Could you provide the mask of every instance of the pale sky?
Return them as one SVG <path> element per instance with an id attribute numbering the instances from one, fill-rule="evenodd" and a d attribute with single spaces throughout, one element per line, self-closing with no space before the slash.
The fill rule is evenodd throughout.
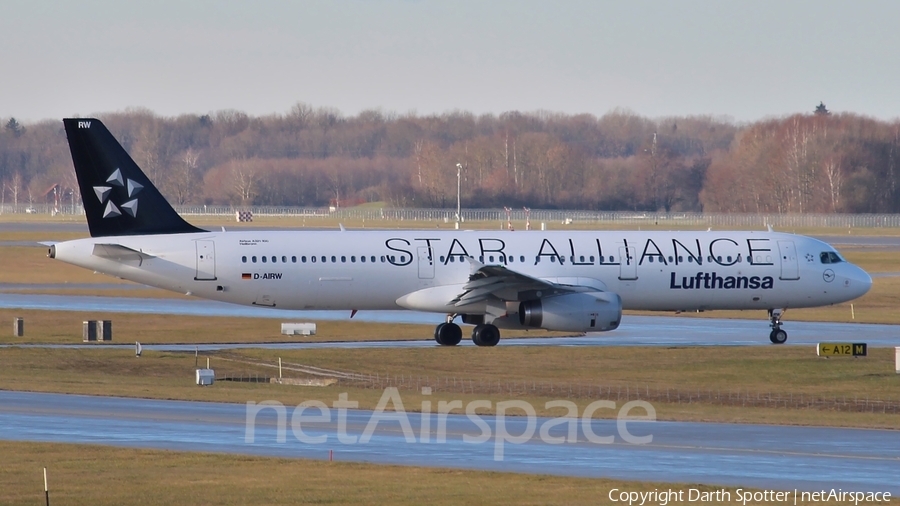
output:
<path id="1" fill-rule="evenodd" d="M 833 112 L 853 112 L 890 121 L 900 116 L 900 1 L 768 1 L 598 1 L 481 0 L 477 1 L 384 0 L 311 1 L 167 0 L 139 1 L 104 0 L 0 0 L 0 117 L 28 122 L 143 107 L 165 116 L 235 109 L 254 115 L 285 113 L 297 102 L 336 108 L 349 116 L 365 109 L 426 114 L 462 109 L 476 114 L 542 110 L 600 115 L 619 107 L 653 118 L 674 115 L 721 115 L 740 122 L 810 111 L 822 100 Z"/>

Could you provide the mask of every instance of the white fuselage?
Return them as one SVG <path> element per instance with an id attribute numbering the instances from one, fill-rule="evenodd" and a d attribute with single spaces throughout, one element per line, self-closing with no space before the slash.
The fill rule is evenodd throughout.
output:
<path id="1" fill-rule="evenodd" d="M 507 231 L 354 230 L 350 231 L 245 231 L 87 238 L 55 244 L 55 259 L 155 287 L 233 303 L 290 309 L 326 309 L 369 310 L 406 309 L 477 313 L 482 307 L 454 308 L 447 304 L 473 271 L 468 256 L 487 265 L 500 265 L 523 274 L 561 284 L 589 286 L 620 295 L 624 309 L 673 311 L 686 310 L 791 308 L 821 306 L 851 300 L 868 292 L 872 280 L 863 270 L 834 256 L 823 261 L 823 253 L 834 253 L 832 246 L 808 237 L 773 232 Z M 94 245 L 119 245 L 142 255 L 98 255 Z M 407 295 L 430 288 L 440 299 L 411 302 Z"/>

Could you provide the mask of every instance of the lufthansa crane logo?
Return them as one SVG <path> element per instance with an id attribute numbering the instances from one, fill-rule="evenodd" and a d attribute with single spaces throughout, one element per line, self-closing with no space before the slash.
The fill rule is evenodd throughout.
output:
<path id="1" fill-rule="evenodd" d="M 143 189 L 142 185 L 131 179 L 123 179 L 122 175 L 118 167 L 105 181 L 113 186 L 94 186 L 93 188 L 97 197 L 102 204 L 106 204 L 102 218 L 111 218 L 122 216 L 123 212 L 132 217 L 136 217 L 138 210 L 138 199 L 134 197 Z M 117 206 L 110 198 L 113 187 L 119 187 L 125 189 L 129 200 Z"/>

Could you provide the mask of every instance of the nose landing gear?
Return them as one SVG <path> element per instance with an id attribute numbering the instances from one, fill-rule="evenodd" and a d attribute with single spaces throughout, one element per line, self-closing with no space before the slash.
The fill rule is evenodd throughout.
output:
<path id="1" fill-rule="evenodd" d="M 785 311 L 784 309 L 769 309 L 768 313 L 772 330 L 770 334 L 770 341 L 774 344 L 784 344 L 787 340 L 787 332 L 781 329 L 782 324 L 781 320 Z"/>
<path id="2" fill-rule="evenodd" d="M 434 336 L 436 342 L 443 346 L 454 346 L 460 343 L 462 336 L 462 330 L 457 324 L 453 323 L 453 319 L 458 315 L 455 314 L 447 314 L 447 321 L 438 325 L 435 329 Z"/>
<path id="3" fill-rule="evenodd" d="M 434 335 L 435 341 L 439 344 L 445 346 L 455 346 L 461 341 L 462 335 L 461 327 L 454 323 L 441 323 L 436 327 Z"/>

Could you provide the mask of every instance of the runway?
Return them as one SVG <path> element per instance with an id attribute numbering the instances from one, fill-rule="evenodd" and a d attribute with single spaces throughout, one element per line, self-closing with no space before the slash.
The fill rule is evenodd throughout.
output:
<path id="1" fill-rule="evenodd" d="M 506 442 L 501 445 L 502 460 L 498 460 L 498 420 L 492 416 L 476 418 L 487 430 L 465 416 L 447 415 L 446 442 L 437 443 L 437 414 L 433 414 L 424 432 L 420 414 L 408 413 L 410 441 L 398 420 L 378 419 L 368 443 L 360 439 L 373 417 L 372 411 L 346 410 L 346 433 L 338 435 L 338 409 L 332 409 L 329 422 L 308 421 L 320 413 L 317 409 L 306 411 L 298 424 L 291 424 L 293 407 L 286 407 L 285 440 L 279 443 L 277 410 L 268 408 L 249 418 L 256 423 L 248 430 L 246 405 L 233 404 L 151 400 L 0 391 L 0 437 L 7 440 L 98 444 L 133 447 L 232 453 L 327 460 L 329 450 L 334 450 L 335 460 L 591 477 L 757 487 L 782 490 L 816 490 L 838 488 L 848 491 L 879 491 L 900 494 L 896 471 L 900 463 L 897 431 L 664 422 L 628 422 L 624 436 L 613 420 L 595 420 L 588 426 L 599 437 L 614 436 L 611 444 L 589 441 L 580 422 L 576 442 L 549 444 L 541 440 L 540 429 L 549 419 L 537 418 L 533 435 L 521 444 Z M 512 436 L 527 434 L 527 417 L 507 417 L 499 426 Z M 643 445 L 626 442 L 627 434 L 637 437 L 652 436 L 652 441 Z M 547 431 L 550 437 L 566 436 L 567 426 L 562 424 Z M 489 431 L 491 437 L 482 443 L 465 442 L 463 436 L 476 437 Z M 298 437 L 327 437 L 325 443 L 302 442 Z"/>

